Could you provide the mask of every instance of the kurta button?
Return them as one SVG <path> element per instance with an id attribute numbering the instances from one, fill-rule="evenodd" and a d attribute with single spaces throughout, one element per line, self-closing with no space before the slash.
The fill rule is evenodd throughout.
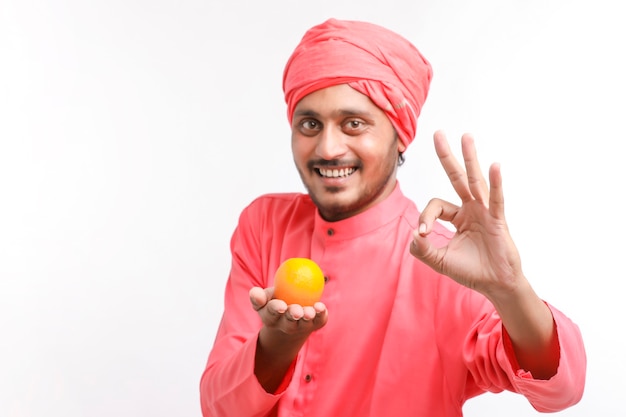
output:
<path id="1" fill-rule="evenodd" d="M 324 281 L 325 283 L 329 281 L 329 280 L 328 276 L 324 276 Z"/>
<path id="2" fill-rule="evenodd" d="M 304 378 L 305 382 L 307 382 L 307 383 L 311 381 L 312 380 L 312 376 L 310 374 L 306 374 Z"/>
<path id="3" fill-rule="evenodd" d="M 334 235 L 334 229 L 330 228 L 327 230 L 327 234 L 330 236 Z"/>

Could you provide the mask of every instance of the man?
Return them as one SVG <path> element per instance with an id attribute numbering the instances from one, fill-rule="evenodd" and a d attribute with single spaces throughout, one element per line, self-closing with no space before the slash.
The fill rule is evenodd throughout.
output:
<path id="1" fill-rule="evenodd" d="M 409 41 L 384 28 L 368 23 L 331 19 L 308 30 L 290 58 L 284 71 L 284 89 L 292 131 L 292 155 L 308 194 L 278 194 L 261 196 L 244 209 L 231 241 L 232 267 L 226 290 L 224 315 L 200 385 L 203 416 L 425 416 L 434 417 L 461 416 L 464 401 L 481 393 L 508 390 L 523 394 L 538 411 L 557 411 L 578 403 L 583 393 L 586 359 L 580 331 L 564 314 L 538 297 L 523 274 L 519 254 L 507 230 L 499 165 L 490 166 L 488 183 L 482 176 L 471 135 L 461 138 L 465 168 L 453 158 L 443 132 L 435 133 L 435 150 L 460 200 L 461 206 L 434 198 L 421 212 L 403 195 L 395 173 L 405 151 L 415 136 L 417 117 L 426 98 L 432 73 L 430 64 Z M 319 263 L 327 278 L 323 298 L 313 306 L 289 305 L 273 296 L 273 274 L 282 261 L 292 257 L 308 257 Z M 449 221 L 457 229 L 453 234 L 437 221 Z"/>

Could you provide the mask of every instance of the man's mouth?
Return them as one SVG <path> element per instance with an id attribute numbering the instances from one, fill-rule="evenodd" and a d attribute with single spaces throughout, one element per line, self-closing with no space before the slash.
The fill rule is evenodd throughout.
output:
<path id="1" fill-rule="evenodd" d="M 317 173 L 324 178 L 345 178 L 353 174 L 357 169 L 353 167 L 348 168 L 339 168 L 341 169 L 333 168 L 316 168 Z"/>

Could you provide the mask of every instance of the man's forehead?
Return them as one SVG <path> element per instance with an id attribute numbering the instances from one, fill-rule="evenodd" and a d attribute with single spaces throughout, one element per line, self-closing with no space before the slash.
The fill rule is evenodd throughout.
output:
<path id="1" fill-rule="evenodd" d="M 385 113 L 374 104 L 370 98 L 347 85 L 344 84 L 325 88 L 315 91 L 302 98 L 297 104 L 294 110 L 294 116 L 311 116 L 311 117 L 331 114 L 339 116 L 356 116 L 360 115 L 365 116 L 373 116 Z"/>

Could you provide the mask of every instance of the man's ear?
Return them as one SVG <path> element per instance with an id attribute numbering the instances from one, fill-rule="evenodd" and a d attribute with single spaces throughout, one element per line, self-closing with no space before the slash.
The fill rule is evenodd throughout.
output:
<path id="1" fill-rule="evenodd" d="M 405 152 L 407 148 L 404 143 L 403 143 L 399 141 L 398 144 L 398 150 L 401 154 Z"/>

